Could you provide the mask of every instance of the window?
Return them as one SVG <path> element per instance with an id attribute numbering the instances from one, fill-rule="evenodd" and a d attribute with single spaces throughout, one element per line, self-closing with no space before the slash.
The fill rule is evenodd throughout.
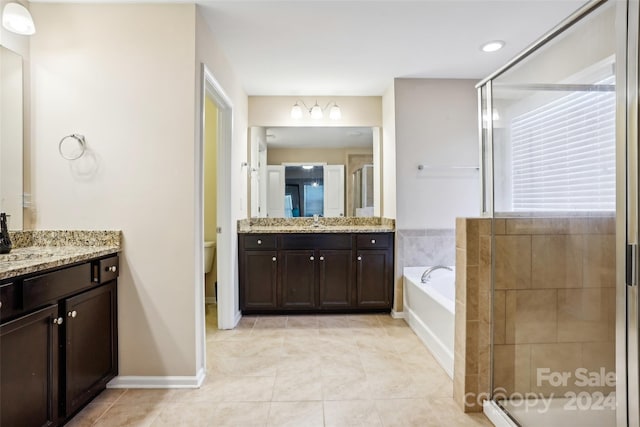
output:
<path id="1" fill-rule="evenodd" d="M 556 99 L 511 119 L 512 163 L 512 207 L 514 211 L 615 211 L 615 121 L 616 99 L 615 91 L 601 86 L 599 90 L 574 92 Z M 614 87 L 615 77 L 611 76 L 596 84 Z"/>

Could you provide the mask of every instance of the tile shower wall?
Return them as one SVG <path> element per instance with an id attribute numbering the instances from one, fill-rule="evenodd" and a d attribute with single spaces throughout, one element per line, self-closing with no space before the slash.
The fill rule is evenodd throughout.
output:
<path id="1" fill-rule="evenodd" d="M 396 258 L 395 297 L 394 310 L 400 313 L 403 309 L 403 296 L 402 277 L 404 267 L 443 265 L 455 265 L 455 231 L 451 229 L 398 229 L 396 232 Z"/>
<path id="2" fill-rule="evenodd" d="M 495 240 L 492 248 L 490 219 L 458 218 L 456 226 L 456 311 L 454 377 L 454 399 L 466 412 L 482 410 L 476 396 L 490 391 L 491 378 L 490 339 L 493 324 L 494 353 L 493 390 L 508 395 L 515 393 L 538 393 L 557 396 L 568 391 L 611 392 L 613 387 L 579 387 L 575 385 L 576 369 L 583 368 L 590 372 L 613 372 L 615 368 L 615 219 L 611 217 L 590 217 L 586 218 L 530 218 L 496 219 L 493 225 Z M 548 382 L 538 380 L 538 368 L 556 372 L 567 372 L 572 375 L 565 387 L 551 387 Z M 493 319 L 491 313 L 491 274 L 492 250 L 496 250 L 495 263 L 495 286 Z"/>
<path id="3" fill-rule="evenodd" d="M 494 389 L 503 388 L 507 394 L 531 392 L 557 396 L 568 391 L 609 392 L 614 391 L 613 387 L 581 387 L 576 384 L 576 369 L 583 368 L 590 372 L 615 372 L 615 219 L 611 217 L 516 219 L 497 219 L 494 224 L 496 257 L 495 268 Z M 540 381 L 539 369 L 548 369 L 552 372 L 565 372 L 571 374 L 565 386 L 552 387 L 548 381 Z"/>
<path id="4" fill-rule="evenodd" d="M 488 396 L 491 382 L 490 359 L 491 311 L 491 219 L 467 218 L 457 218 L 456 223 L 456 290 L 455 313 L 454 370 L 454 400 L 466 412 L 482 412 L 481 400 L 477 397 L 483 395 Z"/>

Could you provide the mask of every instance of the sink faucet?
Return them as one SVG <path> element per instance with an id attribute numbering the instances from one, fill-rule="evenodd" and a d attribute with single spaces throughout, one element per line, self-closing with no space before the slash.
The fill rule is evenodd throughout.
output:
<path id="1" fill-rule="evenodd" d="M 449 267 L 441 265 L 435 265 L 437 266 L 432 266 L 426 269 L 422 275 L 421 278 L 421 283 L 427 283 L 429 282 L 431 273 L 436 270 L 441 269 L 445 269 L 450 271 L 454 271 Z"/>

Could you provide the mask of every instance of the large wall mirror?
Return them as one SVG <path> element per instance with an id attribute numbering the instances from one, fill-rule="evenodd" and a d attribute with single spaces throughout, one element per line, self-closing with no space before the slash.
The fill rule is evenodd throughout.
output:
<path id="1" fill-rule="evenodd" d="M 249 196 L 251 217 L 309 217 L 316 215 L 327 217 L 354 216 L 379 216 L 379 195 L 380 181 L 378 153 L 380 141 L 380 129 L 368 127 L 251 127 L 249 134 L 249 163 L 250 177 Z"/>
<path id="2" fill-rule="evenodd" d="M 22 57 L 9 49 L 0 46 L 0 212 L 6 212 L 8 217 L 8 225 L 10 230 L 22 230 L 23 226 L 23 82 Z"/>

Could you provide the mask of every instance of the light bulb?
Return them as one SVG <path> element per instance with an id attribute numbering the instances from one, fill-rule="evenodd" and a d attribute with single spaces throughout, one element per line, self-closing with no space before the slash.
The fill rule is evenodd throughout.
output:
<path id="1" fill-rule="evenodd" d="M 35 33 L 35 26 L 31 15 L 27 9 L 20 4 L 13 2 L 6 4 L 3 10 L 2 17 L 2 24 L 5 29 L 14 33 L 22 35 L 31 35 Z"/>
<path id="2" fill-rule="evenodd" d="M 505 42 L 500 40 L 495 40 L 497 41 L 492 41 L 484 44 L 481 48 L 484 52 L 494 52 L 501 49 L 505 44 Z"/>
<path id="3" fill-rule="evenodd" d="M 322 119 L 323 117 L 323 115 L 322 108 L 316 103 L 312 108 L 310 112 L 312 118 L 315 119 Z"/>
<path id="4" fill-rule="evenodd" d="M 341 118 L 341 111 L 339 106 L 336 105 L 335 102 L 333 107 L 331 107 L 329 115 L 330 119 L 335 120 L 340 120 Z"/>
<path id="5" fill-rule="evenodd" d="M 297 102 L 296 102 L 292 108 L 291 111 L 291 117 L 294 119 L 298 119 L 302 118 L 302 109 Z"/>

